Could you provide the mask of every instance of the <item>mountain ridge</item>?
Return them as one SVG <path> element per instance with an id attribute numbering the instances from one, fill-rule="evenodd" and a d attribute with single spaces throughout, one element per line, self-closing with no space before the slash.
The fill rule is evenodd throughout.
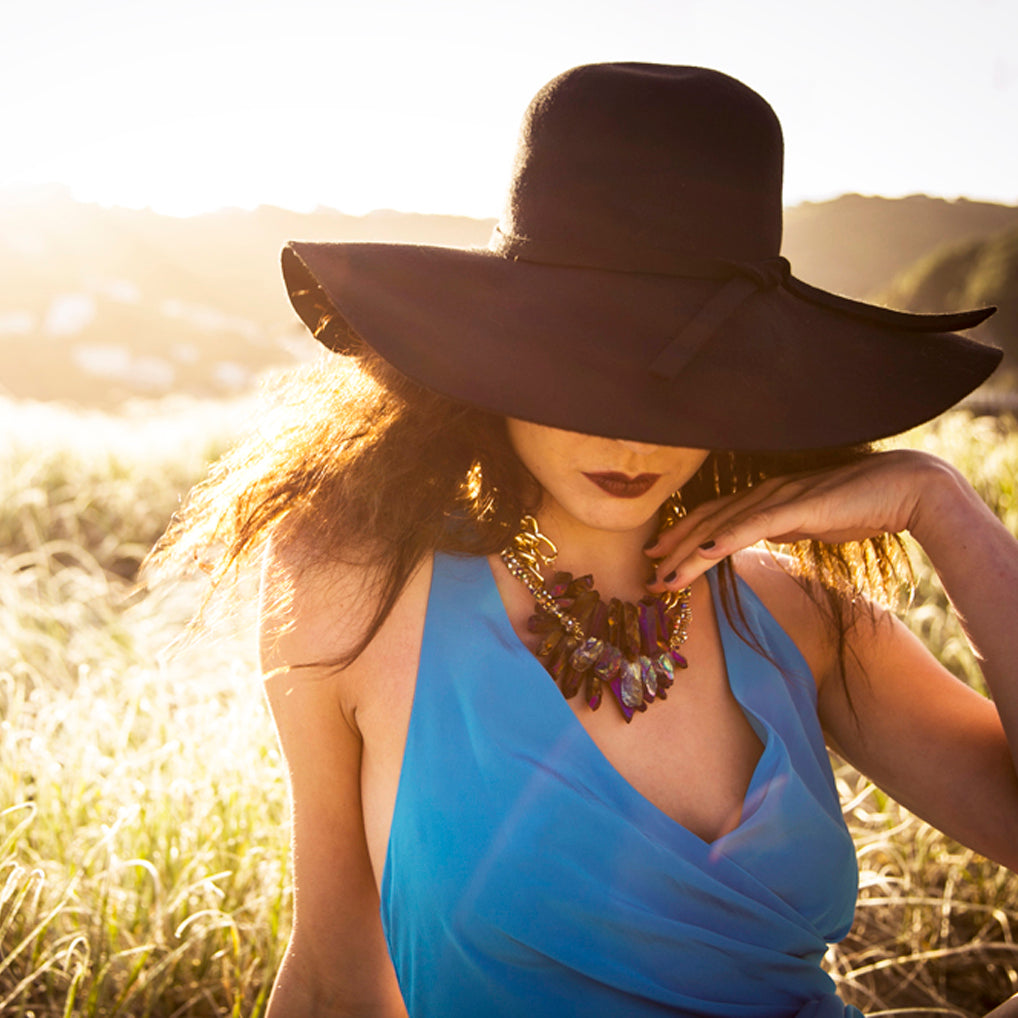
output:
<path id="1" fill-rule="evenodd" d="M 381 210 L 357 217 L 330 208 L 301 213 L 266 205 L 254 210 L 226 209 L 185 218 L 77 202 L 66 192 L 58 191 L 30 200 L 0 202 L 0 387 L 16 398 L 55 399 L 114 409 L 128 399 L 183 393 L 204 397 L 230 396 L 250 388 L 261 374 L 312 357 L 318 348 L 293 315 L 282 287 L 278 264 L 279 250 L 287 239 L 397 242 L 484 247 L 496 220 Z M 920 196 L 897 199 L 846 195 L 828 202 L 808 203 L 786 209 L 784 251 L 797 277 L 855 298 L 907 296 L 891 282 L 936 250 L 976 241 L 1018 225 L 1018 207 Z"/>

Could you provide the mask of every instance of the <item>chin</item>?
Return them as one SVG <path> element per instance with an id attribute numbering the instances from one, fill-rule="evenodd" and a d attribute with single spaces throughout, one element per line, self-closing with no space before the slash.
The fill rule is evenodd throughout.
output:
<path id="1" fill-rule="evenodd" d="M 637 500 L 628 500 L 614 499 L 607 503 L 599 499 L 596 505 L 579 506 L 573 511 L 563 507 L 568 515 L 576 521 L 590 528 L 613 533 L 625 533 L 645 528 L 652 522 L 656 522 L 661 503 L 656 500 L 644 498 Z"/>

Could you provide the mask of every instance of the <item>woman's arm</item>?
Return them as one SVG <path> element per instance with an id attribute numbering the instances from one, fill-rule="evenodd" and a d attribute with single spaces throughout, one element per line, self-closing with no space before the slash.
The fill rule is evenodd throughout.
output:
<path id="1" fill-rule="evenodd" d="M 681 586 L 722 557 L 765 538 L 780 541 L 814 538 L 835 542 L 862 538 L 881 532 L 911 531 L 929 555 L 980 656 L 994 704 L 949 675 L 907 629 L 889 614 L 880 614 L 872 624 L 863 612 L 850 631 L 844 684 L 836 679 L 837 657 L 829 652 L 818 670 L 821 720 L 831 744 L 856 766 L 910 808 L 949 835 L 1018 870 L 1018 776 L 1018 545 L 953 468 L 926 453 L 897 452 L 873 456 L 844 468 L 765 482 L 747 493 L 700 507 L 648 552 L 656 557 L 665 554 L 658 575 L 677 574 L 666 585 Z M 779 599 L 793 599 L 790 583 Z"/>
<path id="2" fill-rule="evenodd" d="M 1014 764 L 1018 768 L 1018 575 L 1018 543 L 954 468 L 937 459 L 927 464 L 927 480 L 908 529 L 929 556 L 954 607 L 963 624 L 1008 735 Z"/>
<path id="3" fill-rule="evenodd" d="M 859 621 L 850 636 L 851 657 L 846 661 L 846 683 L 824 680 L 820 695 L 821 718 L 833 747 L 901 802 L 949 836 L 1018 871 L 1018 695 L 1018 545 L 955 470 L 938 460 L 926 460 L 918 487 L 922 494 L 908 528 L 930 557 L 967 632 L 994 700 L 992 704 L 952 677 L 898 620 L 887 614 L 874 625 Z"/>
<path id="4" fill-rule="evenodd" d="M 351 571 L 327 577 L 301 569 L 285 549 L 269 552 L 263 573 L 261 627 L 261 650 L 267 695 L 287 765 L 292 807 L 294 927 L 286 955 L 278 973 L 268 1011 L 270 1018 L 405 1017 L 405 1011 L 383 937 L 377 889 L 365 839 L 360 787 L 361 739 L 354 722 L 354 697 L 364 669 L 360 659 L 341 672 L 326 668 L 292 668 L 294 664 L 330 660 L 350 646 L 367 599 Z M 281 608 L 284 594 L 290 607 Z"/>

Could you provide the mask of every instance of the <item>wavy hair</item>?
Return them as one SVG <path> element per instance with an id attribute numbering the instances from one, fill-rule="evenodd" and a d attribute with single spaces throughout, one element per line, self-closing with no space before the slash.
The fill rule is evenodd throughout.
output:
<path id="1" fill-rule="evenodd" d="M 502 551 L 515 533 L 522 515 L 537 508 L 541 488 L 513 451 L 503 418 L 430 392 L 395 370 L 363 344 L 348 355 L 327 354 L 313 364 L 289 373 L 275 394 L 275 408 L 256 429 L 214 465 L 208 478 L 194 489 L 147 560 L 148 573 L 175 572 L 195 562 L 210 576 L 209 597 L 243 564 L 256 558 L 271 537 L 281 532 L 299 534 L 301 554 L 307 566 L 334 559 L 370 563 L 377 578 L 377 608 L 361 639 L 337 666 L 353 661 L 377 634 L 417 564 L 433 550 L 484 556 Z M 854 620 L 860 595 L 888 603 L 912 577 L 898 535 L 884 535 L 837 546 L 809 540 L 788 547 L 794 571 L 829 618 L 843 667 L 846 632 Z M 871 453 L 869 447 L 854 447 L 780 454 L 713 451 L 681 493 L 689 509 L 710 498 L 745 490 L 765 478 L 852 462 Z M 718 565 L 723 610 L 746 631 L 730 560 Z"/>

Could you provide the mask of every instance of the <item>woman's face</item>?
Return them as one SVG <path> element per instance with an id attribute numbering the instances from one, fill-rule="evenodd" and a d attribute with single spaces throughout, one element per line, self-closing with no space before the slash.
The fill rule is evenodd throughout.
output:
<path id="1" fill-rule="evenodd" d="M 662 503 L 695 474 L 708 455 L 706 450 L 649 444 L 592 436 L 509 418 L 508 434 L 516 453 L 543 488 L 542 512 L 566 517 L 587 527 L 612 531 L 626 531 L 645 527 L 655 516 Z"/>

